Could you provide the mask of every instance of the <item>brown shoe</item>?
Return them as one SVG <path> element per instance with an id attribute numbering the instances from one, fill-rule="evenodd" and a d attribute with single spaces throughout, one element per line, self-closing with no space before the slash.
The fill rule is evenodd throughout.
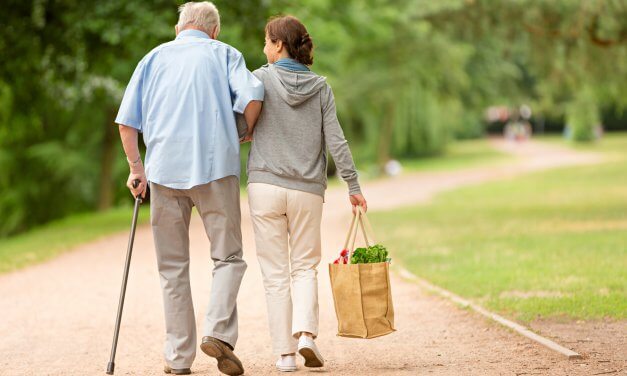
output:
<path id="1" fill-rule="evenodd" d="M 202 343 L 200 346 L 202 351 L 209 356 L 217 359 L 218 365 L 218 369 L 223 373 L 230 376 L 236 376 L 241 375 L 245 372 L 241 362 L 233 352 L 229 346 L 223 342 L 213 337 L 206 336 L 202 338 Z"/>
<path id="2" fill-rule="evenodd" d="M 170 367 L 167 365 L 165 365 L 164 368 L 164 373 L 168 374 L 181 375 L 189 375 L 191 374 L 191 370 L 190 368 L 174 369 Z"/>

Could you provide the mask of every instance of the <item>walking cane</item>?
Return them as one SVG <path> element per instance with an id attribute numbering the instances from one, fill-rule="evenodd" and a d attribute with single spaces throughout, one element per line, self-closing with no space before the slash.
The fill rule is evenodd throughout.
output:
<path id="1" fill-rule="evenodd" d="M 113 340 L 110 357 L 107 367 L 106 373 L 109 375 L 113 375 L 115 366 L 114 360 L 115 358 L 122 313 L 123 308 L 128 277 L 134 239 L 139 207 L 142 202 L 141 193 L 135 198 L 135 202 L 130 234 L 129 238 L 127 251 L 122 283 L 116 319 Z M 141 181 L 137 179 L 132 182 L 133 188 L 137 188 Z"/>

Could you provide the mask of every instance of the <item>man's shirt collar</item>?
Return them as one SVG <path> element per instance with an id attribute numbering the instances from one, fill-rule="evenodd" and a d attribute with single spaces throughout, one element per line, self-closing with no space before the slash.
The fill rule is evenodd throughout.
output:
<path id="1" fill-rule="evenodd" d="M 176 39 L 188 37 L 194 37 L 199 38 L 210 39 L 210 37 L 204 32 L 199 30 L 191 29 L 180 31 L 176 38 Z"/>

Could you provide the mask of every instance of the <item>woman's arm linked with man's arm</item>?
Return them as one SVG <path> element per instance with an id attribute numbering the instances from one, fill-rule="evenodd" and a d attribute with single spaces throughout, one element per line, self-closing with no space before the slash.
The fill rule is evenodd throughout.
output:
<path id="1" fill-rule="evenodd" d="M 236 113 L 236 123 L 238 131 L 238 135 L 241 143 L 248 142 L 252 141 L 252 137 L 253 131 L 257 121 L 262 109 L 262 101 L 252 100 L 246 107 L 243 114 Z"/>

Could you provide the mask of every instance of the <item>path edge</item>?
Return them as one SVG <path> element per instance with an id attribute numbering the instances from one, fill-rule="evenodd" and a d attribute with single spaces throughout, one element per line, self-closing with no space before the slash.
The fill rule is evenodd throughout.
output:
<path id="1" fill-rule="evenodd" d="M 401 277 L 418 283 L 420 285 L 426 289 L 465 307 L 469 307 L 476 312 L 514 331 L 523 336 L 565 356 L 569 359 L 581 359 L 582 357 L 579 353 L 564 347 L 553 341 L 534 332 L 528 328 L 505 318 L 451 292 L 441 287 L 435 285 L 415 275 L 404 268 L 400 267 L 398 270 Z"/>

